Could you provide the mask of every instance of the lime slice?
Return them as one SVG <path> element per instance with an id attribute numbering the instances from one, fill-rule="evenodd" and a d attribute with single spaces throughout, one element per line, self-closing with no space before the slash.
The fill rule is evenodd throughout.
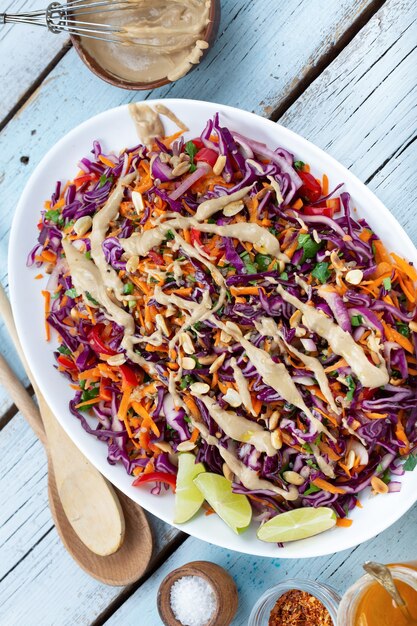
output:
<path id="1" fill-rule="evenodd" d="M 204 496 L 207 501 L 210 505 L 226 524 L 230 526 L 238 535 L 249 526 L 252 515 L 252 511 L 251 506 L 246 496 L 242 494 L 236 494 L 232 492 L 232 483 L 224 477 L 213 473 L 204 473 L 197 476 L 194 480 L 195 484 Z"/>
<path id="2" fill-rule="evenodd" d="M 185 522 L 192 518 L 199 509 L 204 501 L 204 497 L 194 483 L 193 479 L 200 474 L 206 471 L 202 463 L 195 463 L 195 456 L 190 453 L 183 453 L 179 455 L 178 469 L 175 498 L 175 508 L 174 523 L 180 524 Z"/>
<path id="3" fill-rule="evenodd" d="M 260 540 L 268 542 L 283 542 L 299 540 L 316 535 L 333 527 L 336 523 L 336 514 L 332 509 L 325 507 L 309 507 L 298 509 L 280 514 L 270 520 L 261 526 L 257 532 L 257 536 Z"/>

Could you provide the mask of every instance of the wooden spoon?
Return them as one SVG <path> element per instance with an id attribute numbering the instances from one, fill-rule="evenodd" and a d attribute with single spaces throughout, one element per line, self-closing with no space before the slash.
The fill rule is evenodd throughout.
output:
<path id="1" fill-rule="evenodd" d="M 48 490 L 51 513 L 62 541 L 71 555 L 85 571 L 102 582 L 114 585 L 125 585 L 135 581 L 145 572 L 152 554 L 152 537 L 150 528 L 143 510 L 129 498 L 120 492 L 116 493 L 108 481 L 87 461 L 62 429 L 51 412 L 32 377 L 19 343 L 8 299 L 0 285 L 0 311 L 34 388 L 38 399 L 43 420 L 35 404 L 6 361 L 0 356 L 0 381 L 9 391 L 12 398 L 45 447 L 48 459 Z M 51 453 L 50 440 L 60 445 L 55 448 L 55 460 Z M 54 471 L 54 460 L 60 477 L 58 482 Z"/>

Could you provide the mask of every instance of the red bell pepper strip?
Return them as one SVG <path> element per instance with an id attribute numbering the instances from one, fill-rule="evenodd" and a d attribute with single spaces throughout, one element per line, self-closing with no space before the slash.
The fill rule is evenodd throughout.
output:
<path id="1" fill-rule="evenodd" d="M 194 162 L 203 162 L 208 163 L 212 168 L 216 162 L 218 157 L 218 153 L 213 150 L 204 147 L 199 150 L 196 154 L 194 158 Z"/>
<path id="2" fill-rule="evenodd" d="M 57 360 L 60 364 L 61 365 L 67 369 L 72 371 L 76 371 L 77 369 L 76 365 L 75 365 L 74 361 L 63 355 L 58 355 Z"/>
<path id="3" fill-rule="evenodd" d="M 152 250 L 151 249 L 148 253 L 148 255 L 152 260 L 155 264 L 159 265 L 163 265 L 164 264 L 164 260 L 162 256 L 162 255 L 159 254 Z"/>
<path id="4" fill-rule="evenodd" d="M 201 239 L 201 233 L 199 230 L 191 228 L 190 232 L 190 236 L 191 242 L 194 247 L 196 244 L 201 247 L 203 246 Z"/>
<path id="5" fill-rule="evenodd" d="M 111 401 L 112 399 L 112 395 L 109 389 L 107 388 L 111 385 L 111 381 L 109 378 L 103 377 L 100 380 L 99 395 L 102 400 L 107 401 Z"/>
<path id="6" fill-rule="evenodd" d="M 334 214 L 340 210 L 340 199 L 335 197 L 334 199 L 330 199 L 322 203 L 317 204 L 313 206 L 311 205 L 305 205 L 302 210 L 305 215 L 309 215 L 314 216 L 323 215 L 328 217 L 333 218 Z"/>
<path id="7" fill-rule="evenodd" d="M 316 202 L 321 197 L 322 193 L 322 189 L 320 183 L 315 179 L 313 175 L 307 172 L 298 171 L 298 176 L 303 180 L 303 185 L 299 188 L 298 192 L 300 196 L 304 198 L 310 202 Z"/>
<path id="8" fill-rule="evenodd" d="M 138 386 L 138 381 L 136 373 L 127 365 L 124 364 L 119 366 L 119 370 L 121 374 L 123 384 L 131 387 L 135 387 Z"/>
<path id="9" fill-rule="evenodd" d="M 112 350 L 104 341 L 102 337 L 102 333 L 104 329 L 104 324 L 98 324 L 93 327 L 88 336 L 89 342 L 90 345 L 97 354 L 115 355 L 116 351 Z"/>
<path id="10" fill-rule="evenodd" d="M 74 184 L 75 184 L 77 188 L 84 184 L 84 183 L 99 179 L 98 178 L 98 176 L 94 173 L 90 173 L 88 174 L 82 175 L 74 179 Z"/>
<path id="11" fill-rule="evenodd" d="M 195 145 L 198 150 L 200 150 L 205 147 L 203 141 L 199 138 L 195 138 L 191 140 L 194 145 Z"/>
<path id="12" fill-rule="evenodd" d="M 169 485 L 173 489 L 174 493 L 176 489 L 176 476 L 165 472 L 155 471 L 147 474 L 143 474 L 138 477 L 133 481 L 132 486 L 139 486 L 151 482 L 163 482 Z"/>

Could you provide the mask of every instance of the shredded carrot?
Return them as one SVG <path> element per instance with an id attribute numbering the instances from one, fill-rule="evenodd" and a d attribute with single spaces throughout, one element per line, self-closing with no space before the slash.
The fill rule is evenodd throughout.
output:
<path id="1" fill-rule="evenodd" d="M 126 423 L 127 413 L 130 403 L 132 388 L 131 386 L 126 386 L 123 393 L 118 412 L 118 417 Z"/>
<path id="2" fill-rule="evenodd" d="M 318 445 L 320 451 L 328 456 L 330 460 L 334 461 L 338 461 L 341 457 L 326 443 L 324 441 L 320 441 Z"/>
<path id="3" fill-rule="evenodd" d="M 146 428 L 150 427 L 154 433 L 158 438 L 160 435 L 160 431 L 153 419 L 147 410 L 139 402 L 133 401 L 132 403 L 132 407 L 138 415 L 140 415 L 143 419 L 142 426 Z"/>
<path id="4" fill-rule="evenodd" d="M 332 484 L 325 480 L 321 478 L 317 478 L 311 481 L 312 485 L 313 484 L 317 487 L 325 491 L 329 492 L 333 494 L 343 494 L 347 492 L 343 489 Z"/>
<path id="5" fill-rule="evenodd" d="M 99 155 L 98 158 L 103 164 L 111 168 L 113 168 L 117 165 L 114 162 L 102 155 Z"/>
<path id="6" fill-rule="evenodd" d="M 37 274 L 35 277 L 36 280 L 41 279 L 43 278 L 43 274 L 39 273 L 41 274 Z"/>
<path id="7" fill-rule="evenodd" d="M 192 396 L 187 394 L 188 395 L 184 395 L 183 399 L 191 415 L 194 419 L 199 420 L 200 418 L 200 412 Z"/>
<path id="8" fill-rule="evenodd" d="M 300 210 L 303 206 L 303 202 L 300 198 L 296 200 L 292 206 L 292 208 L 296 210 Z"/>
<path id="9" fill-rule="evenodd" d="M 417 271 L 415 267 L 407 262 L 402 258 L 393 252 L 390 253 L 395 262 L 396 267 L 406 275 L 414 282 L 417 282 Z"/>
<path id="10" fill-rule="evenodd" d="M 341 358 L 335 363 L 325 368 L 324 371 L 327 373 L 334 371 L 340 368 L 348 367 L 348 365 L 347 361 L 343 358 Z"/>
<path id="11" fill-rule="evenodd" d="M 48 250 L 44 250 L 40 256 L 42 260 L 47 262 L 54 263 L 56 262 L 57 258 L 56 254 L 53 252 Z"/>
<path id="12" fill-rule="evenodd" d="M 402 347 L 407 351 L 414 355 L 414 349 L 413 345 L 409 339 L 403 335 L 383 321 L 382 323 L 387 339 L 396 343 Z"/>
<path id="13" fill-rule="evenodd" d="M 353 521 L 352 519 L 344 518 L 338 518 L 340 517 L 336 518 L 336 526 L 341 527 L 349 527 L 352 525 Z"/>
<path id="14" fill-rule="evenodd" d="M 260 288 L 255 286 L 251 287 L 233 287 L 233 285 L 230 289 L 231 293 L 233 296 L 246 295 L 258 295 L 259 293 Z"/>
<path id="15" fill-rule="evenodd" d="M 364 413 L 368 418 L 373 420 L 376 419 L 384 419 L 389 415 L 386 413 L 368 412 L 364 412 Z"/>
<path id="16" fill-rule="evenodd" d="M 181 130 L 169 136 L 165 137 L 162 141 L 162 142 L 167 148 L 170 147 L 173 142 L 177 139 L 186 131 L 183 130 Z"/>
<path id="17" fill-rule="evenodd" d="M 375 251 L 375 258 L 377 263 L 380 263 L 382 261 L 386 262 L 391 265 L 390 257 L 383 244 L 381 240 L 378 239 L 373 241 L 373 243 Z"/>
<path id="18" fill-rule="evenodd" d="M 189 440 L 190 442 L 195 443 L 200 433 L 199 429 L 195 427 L 194 428 L 192 432 L 191 436 Z"/>
<path id="19" fill-rule="evenodd" d="M 327 196 L 329 192 L 329 180 L 326 174 L 323 174 L 322 181 L 322 194 L 323 196 Z"/>
<path id="20" fill-rule="evenodd" d="M 44 311 L 45 321 L 46 341 L 50 342 L 50 336 L 51 338 L 50 331 L 50 327 L 48 322 L 47 319 L 49 315 L 50 309 L 50 292 L 48 291 L 42 291 L 42 294 L 44 298 Z"/>
<path id="21" fill-rule="evenodd" d="M 97 403 L 101 401 L 101 399 L 98 395 L 97 397 L 91 399 L 80 403 L 76 405 L 76 407 L 77 409 L 83 407 L 92 405 Z"/>

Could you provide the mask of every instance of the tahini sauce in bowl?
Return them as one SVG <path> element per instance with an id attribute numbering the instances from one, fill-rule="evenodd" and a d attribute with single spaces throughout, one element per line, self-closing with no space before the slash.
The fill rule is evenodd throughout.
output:
<path id="1" fill-rule="evenodd" d="M 126 88 L 145 89 L 180 79 L 198 63 L 208 47 L 218 1 L 206 0 L 126 0 L 125 5 L 120 10 L 104 11 L 88 14 L 87 12 L 75 14 L 75 18 L 90 23 L 110 24 L 120 29 L 117 39 L 120 43 L 102 41 L 81 36 L 73 38 L 74 44 L 84 61 L 96 74 L 112 83 Z M 115 37 L 109 34 L 109 38 Z"/>

